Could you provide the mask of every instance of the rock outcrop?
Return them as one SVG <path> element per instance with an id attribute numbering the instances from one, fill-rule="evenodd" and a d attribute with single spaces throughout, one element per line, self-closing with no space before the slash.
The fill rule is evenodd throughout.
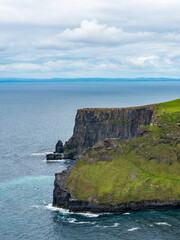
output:
<path id="1" fill-rule="evenodd" d="M 72 160 L 75 160 L 74 155 L 73 153 L 63 153 L 65 154 L 61 153 L 53 152 L 55 153 L 50 153 L 46 155 L 46 159 L 47 161 L 60 160 L 70 160 L 68 159 Z"/>
<path id="2" fill-rule="evenodd" d="M 66 208 L 74 212 L 92 212 L 97 213 L 102 212 L 121 213 L 129 211 L 134 211 L 154 209 L 155 210 L 176 209 L 180 209 L 180 126 L 179 122 L 180 116 L 180 98 L 170 102 L 136 108 L 116 109 L 88 109 L 78 110 L 73 136 L 65 145 L 65 152 L 80 154 L 83 153 L 73 170 L 69 168 L 61 173 L 55 175 L 53 202 L 53 206 Z"/>
<path id="3" fill-rule="evenodd" d="M 81 155 L 85 148 L 91 147 L 98 142 L 107 138 L 112 138 L 127 139 L 136 138 L 141 135 L 141 130 L 140 125 L 150 125 L 153 121 L 154 105 L 148 105 L 140 107 L 118 108 L 92 108 L 82 109 L 78 110 L 75 121 L 75 125 L 72 137 L 66 142 L 64 147 L 66 152 L 72 152 L 76 155 Z"/>
<path id="4" fill-rule="evenodd" d="M 56 153 L 64 153 L 64 151 L 63 142 L 60 140 L 59 140 L 56 145 L 55 150 Z"/>
<path id="5" fill-rule="evenodd" d="M 50 162 L 50 161 L 57 160 L 70 159 L 74 159 L 74 154 L 72 153 L 65 153 L 64 151 L 63 142 L 60 140 L 59 140 L 56 145 L 55 148 L 55 152 L 47 154 L 46 155 L 46 160 Z"/>
<path id="6" fill-rule="evenodd" d="M 54 186 L 53 197 L 53 206 L 64 207 L 64 208 L 68 208 L 68 203 L 71 196 L 70 194 L 65 187 L 66 182 L 71 173 L 73 168 L 72 167 L 68 167 L 67 169 L 60 173 L 56 173 L 55 176 Z"/>
<path id="7" fill-rule="evenodd" d="M 163 201 L 157 200 L 153 200 L 136 202 L 132 202 L 119 204 L 111 203 L 105 204 L 101 204 L 89 201 L 81 201 L 77 199 L 73 196 L 71 194 L 65 186 L 66 186 L 66 182 L 70 175 L 72 171 L 72 168 L 68 168 L 68 169 L 60 173 L 56 173 L 55 176 L 53 198 L 53 206 L 61 208 L 69 209 L 69 211 L 76 212 L 80 212 L 103 213 L 113 213 L 118 214 L 128 212 L 138 211 L 149 210 L 167 210 L 180 209 L 180 201 L 174 200 Z"/>

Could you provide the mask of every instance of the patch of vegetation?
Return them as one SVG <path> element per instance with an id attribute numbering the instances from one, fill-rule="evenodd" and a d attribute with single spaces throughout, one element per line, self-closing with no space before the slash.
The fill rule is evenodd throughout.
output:
<path id="1" fill-rule="evenodd" d="M 72 194 L 80 200 L 86 200 L 101 203 L 123 203 L 132 201 L 151 200 L 180 200 L 180 113 L 180 99 L 174 101 L 165 103 L 157 104 L 155 112 L 156 126 L 143 126 L 144 130 L 149 132 L 140 138 L 128 140 L 110 139 L 104 141 L 97 144 L 93 147 L 86 150 L 81 159 L 77 163 L 66 184 L 66 186 Z"/>
<path id="2" fill-rule="evenodd" d="M 176 100 L 171 101 L 158 104 L 157 106 L 162 106 L 167 114 L 168 113 L 180 112 L 180 99 L 176 99 Z"/>
<path id="3" fill-rule="evenodd" d="M 180 121 L 180 99 L 178 99 L 173 101 L 161 103 L 156 105 L 156 109 L 157 119 L 158 123 L 163 124 L 168 124 L 179 123 Z"/>

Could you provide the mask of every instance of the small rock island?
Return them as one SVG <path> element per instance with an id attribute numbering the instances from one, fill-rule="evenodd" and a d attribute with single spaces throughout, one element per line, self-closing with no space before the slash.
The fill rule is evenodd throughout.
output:
<path id="1" fill-rule="evenodd" d="M 94 109 L 82 109 L 77 111 L 73 136 L 63 145 L 60 140 L 56 146 L 56 152 L 60 154 L 69 154 L 70 158 L 78 159 L 74 168 L 68 167 L 65 171 L 55 174 L 54 190 L 53 195 L 53 206 L 69 209 L 74 212 L 86 212 L 101 213 L 105 212 L 116 213 L 122 213 L 130 211 L 135 211 L 152 209 L 159 210 L 180 208 L 180 98 L 173 101 L 145 106 L 132 108 Z"/>
<path id="2" fill-rule="evenodd" d="M 46 158 L 47 162 L 50 162 L 56 160 L 70 159 L 72 160 L 74 159 L 74 155 L 71 153 L 64 152 L 64 148 L 63 143 L 61 140 L 59 140 L 56 145 L 55 148 L 55 152 L 47 154 L 46 153 Z"/>

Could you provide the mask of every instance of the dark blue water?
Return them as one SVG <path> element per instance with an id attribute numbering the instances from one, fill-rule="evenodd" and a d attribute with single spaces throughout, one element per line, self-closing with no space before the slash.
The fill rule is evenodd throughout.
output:
<path id="1" fill-rule="evenodd" d="M 54 150 L 54 145 L 58 139 L 65 141 L 72 135 L 75 115 L 78 108 L 91 107 L 124 107 L 141 105 L 170 100 L 180 97 L 180 82 L 128 82 L 130 83 L 122 82 L 118 83 L 8 83 L 1 83 L 0 86 L 0 240 L 19 239 L 60 239 L 64 240 L 77 239 L 83 239 L 87 240 L 96 239 L 126 239 L 130 240 L 145 239 L 160 239 L 175 240 L 180 239 L 180 211 L 148 212 L 142 212 L 120 215 L 116 215 L 108 214 L 104 215 L 84 214 L 76 214 L 70 213 L 64 210 L 59 210 L 51 208 L 54 176 L 54 172 L 59 172 L 66 168 L 72 162 L 66 161 L 59 163 L 52 163 L 48 164 L 44 161 L 46 152 L 50 152 Z"/>

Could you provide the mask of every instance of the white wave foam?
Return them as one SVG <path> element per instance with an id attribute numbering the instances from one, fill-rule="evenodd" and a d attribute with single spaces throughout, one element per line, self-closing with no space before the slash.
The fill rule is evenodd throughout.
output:
<path id="1" fill-rule="evenodd" d="M 47 153 L 33 153 L 30 155 L 35 156 L 43 156 Z"/>
<path id="2" fill-rule="evenodd" d="M 130 215 L 130 213 L 128 212 L 126 213 L 122 214 L 124 215 Z"/>
<path id="3" fill-rule="evenodd" d="M 33 153 L 30 155 L 35 156 L 45 156 L 46 154 L 50 154 L 54 152 L 38 152 L 40 153 L 36 152 L 38 153 Z"/>
<path id="4" fill-rule="evenodd" d="M 90 218 L 95 217 L 100 217 L 98 216 L 102 214 L 95 214 L 87 212 L 88 213 L 74 213 L 77 214 L 82 215 L 88 217 L 92 217 Z"/>
<path id="5" fill-rule="evenodd" d="M 77 224 L 91 224 L 93 225 L 97 222 L 89 222 L 83 221 L 81 222 L 77 222 Z"/>
<path id="6" fill-rule="evenodd" d="M 53 211 L 58 211 L 62 213 L 63 214 L 73 214 L 80 215 L 91 218 L 96 218 L 100 216 L 101 215 L 105 215 L 110 214 L 112 213 L 101 213 L 97 214 L 88 212 L 71 212 L 67 209 L 54 207 L 51 205 L 53 204 L 49 204 L 44 207 L 47 209 Z"/>
<path id="7" fill-rule="evenodd" d="M 98 224 L 93 227 L 100 227 Z"/>
<path id="8" fill-rule="evenodd" d="M 108 225 L 102 226 L 97 225 L 94 227 L 106 228 L 110 228 L 114 227 L 112 228 L 119 226 L 119 223 L 115 223 L 112 225 L 106 226 Z"/>
<path id="9" fill-rule="evenodd" d="M 69 211 L 69 210 L 61 208 L 53 207 L 52 204 L 49 204 L 44 207 L 47 209 L 53 211 L 58 211 L 62 213 L 63 214 L 71 214 Z"/>
<path id="10" fill-rule="evenodd" d="M 169 223 L 165 222 L 157 222 L 154 224 L 158 225 L 162 225 L 171 226 Z"/>
<path id="11" fill-rule="evenodd" d="M 68 219 L 69 223 L 75 223 L 76 219 L 74 218 L 70 218 Z"/>
<path id="12" fill-rule="evenodd" d="M 67 161 L 69 161 L 69 159 L 65 160 L 46 160 L 46 159 L 44 160 L 48 163 L 57 163 L 58 162 L 63 163 Z"/>
<path id="13" fill-rule="evenodd" d="M 94 225 L 96 222 L 83 221 L 79 222 L 74 218 L 75 219 L 71 219 L 70 218 L 69 223 L 80 224 L 89 224 Z"/>
<path id="14" fill-rule="evenodd" d="M 115 227 L 119 226 L 119 223 L 114 223 L 113 227 Z"/>
<path id="15" fill-rule="evenodd" d="M 88 214 L 84 213 L 78 213 L 70 212 L 69 210 L 61 208 L 53 207 L 52 204 L 49 204 L 43 207 L 46 207 L 44 208 L 52 211 L 58 211 L 64 215 L 68 215 L 72 214 L 75 215 L 73 214 L 83 215 L 89 217 L 97 217 L 100 216 L 96 214 L 95 216 L 95 214 L 87 213 Z M 69 217 L 71 218 L 66 218 L 69 223 L 80 224 L 91 224 L 93 225 L 97 222 L 81 221 L 79 222 L 75 219 L 77 218 L 73 218 Z M 35 205 L 31 207 L 37 208 L 40 206 L 37 205 Z"/>
<path id="16" fill-rule="evenodd" d="M 140 229 L 139 227 L 135 227 L 133 228 L 126 230 L 128 231 L 134 231 Z"/>

